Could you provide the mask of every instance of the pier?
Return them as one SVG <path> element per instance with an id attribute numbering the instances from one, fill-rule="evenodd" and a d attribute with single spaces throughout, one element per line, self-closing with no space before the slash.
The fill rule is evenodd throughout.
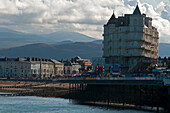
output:
<path id="1" fill-rule="evenodd" d="M 69 97 L 70 99 L 74 99 L 81 102 L 103 102 L 108 104 L 115 103 L 125 105 L 133 105 L 141 107 L 141 106 L 156 107 L 158 112 L 160 108 L 160 107 L 165 109 L 166 110 L 170 111 L 170 79 L 161 78 L 147 77 L 140 77 L 110 78 L 87 78 L 77 77 L 74 77 L 63 80 L 58 80 L 58 82 L 67 83 L 69 83 Z"/>

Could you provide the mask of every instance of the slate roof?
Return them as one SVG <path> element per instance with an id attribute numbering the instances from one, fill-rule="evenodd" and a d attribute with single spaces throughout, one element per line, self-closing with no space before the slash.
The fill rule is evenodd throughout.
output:
<path id="1" fill-rule="evenodd" d="M 140 10 L 138 6 L 138 5 L 137 5 L 133 13 L 135 15 L 139 14 L 140 16 L 141 14 Z"/>
<path id="2" fill-rule="evenodd" d="M 111 17 L 108 22 L 108 24 L 113 24 L 114 23 L 113 19 L 114 21 L 116 17 L 115 16 L 114 11 Z"/>

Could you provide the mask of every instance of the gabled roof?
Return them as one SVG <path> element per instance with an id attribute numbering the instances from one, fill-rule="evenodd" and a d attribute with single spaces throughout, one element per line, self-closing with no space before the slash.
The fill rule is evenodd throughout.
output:
<path id="1" fill-rule="evenodd" d="M 62 64 L 62 63 L 54 59 L 51 59 L 49 60 L 56 64 Z"/>
<path id="2" fill-rule="evenodd" d="M 138 14 L 141 15 L 140 9 L 139 9 L 138 5 L 137 5 L 133 13 L 134 15 Z"/>

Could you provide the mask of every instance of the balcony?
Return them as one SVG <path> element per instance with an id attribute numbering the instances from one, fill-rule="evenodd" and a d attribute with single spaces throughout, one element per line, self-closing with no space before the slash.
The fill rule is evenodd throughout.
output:
<path id="1" fill-rule="evenodd" d="M 144 41 L 144 39 L 137 39 L 133 38 L 124 39 L 127 41 Z"/>
<path id="2" fill-rule="evenodd" d="M 145 49 L 140 47 L 142 46 L 136 46 L 128 45 L 130 46 L 125 46 L 126 49 Z"/>
<path id="3" fill-rule="evenodd" d="M 152 40 L 145 38 L 145 42 L 150 43 L 152 43 Z"/>

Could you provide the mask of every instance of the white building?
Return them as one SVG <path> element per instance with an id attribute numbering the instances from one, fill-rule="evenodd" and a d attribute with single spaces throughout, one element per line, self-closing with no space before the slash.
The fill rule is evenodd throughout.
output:
<path id="1" fill-rule="evenodd" d="M 50 61 L 54 63 L 54 74 L 58 76 L 64 75 L 64 63 L 62 63 L 53 59 L 50 59 Z"/>
<path id="2" fill-rule="evenodd" d="M 53 59 L 50 60 L 41 58 L 10 58 L 4 57 L 6 58 L 0 58 L 0 76 L 3 77 L 26 77 L 33 78 L 31 77 L 38 78 L 48 78 L 57 76 L 55 75 L 61 73 L 54 73 L 58 71 L 54 69 L 57 69 L 57 64 L 55 63 L 54 62 L 58 62 L 57 61 Z M 61 65 L 63 65 L 62 62 Z M 63 69 L 64 68 L 60 69 L 63 70 Z M 53 63 L 52 61 L 53 60 Z M 58 63 L 59 65 L 59 62 Z"/>
<path id="3" fill-rule="evenodd" d="M 72 62 L 68 60 L 64 62 L 64 74 L 69 75 L 79 75 L 80 73 L 81 65 L 78 63 Z"/>
<path id="4" fill-rule="evenodd" d="M 152 18 L 148 17 L 147 18 L 145 14 L 141 14 L 141 13 L 137 4 L 135 11 L 134 10 L 133 14 L 126 14 L 123 16 L 119 16 L 117 19 L 114 14 L 113 12 L 113 14 L 109 20 L 107 24 L 104 25 L 104 32 L 103 37 L 104 35 L 104 40 L 103 57 L 105 58 L 105 62 L 107 66 L 111 66 L 115 64 L 119 64 L 122 73 L 131 73 L 136 71 L 137 72 L 143 72 L 149 65 L 153 64 L 157 64 L 158 58 L 158 46 L 159 34 L 156 28 L 152 26 Z"/>

